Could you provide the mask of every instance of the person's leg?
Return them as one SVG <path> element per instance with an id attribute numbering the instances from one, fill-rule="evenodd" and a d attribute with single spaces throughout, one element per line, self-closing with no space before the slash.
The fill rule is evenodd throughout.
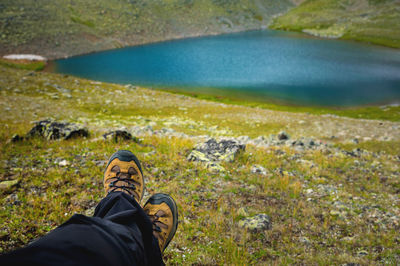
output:
<path id="1" fill-rule="evenodd" d="M 26 247 L 0 257 L 0 265 L 162 265 L 163 263 L 158 243 L 152 233 L 152 225 L 149 219 L 137 202 L 128 194 L 121 192 L 109 193 L 97 206 L 94 217 L 88 217 L 81 215 L 75 215 L 65 223 L 45 236 L 32 243 Z"/>
<path id="2" fill-rule="evenodd" d="M 120 192 L 111 193 L 99 203 L 95 210 L 94 217 L 98 217 L 115 223 L 122 224 L 126 227 L 130 228 L 136 225 L 140 230 L 143 242 L 144 252 L 146 256 L 146 259 L 150 265 L 159 265 L 163 264 L 161 252 L 158 243 L 158 241 L 153 234 L 153 226 L 148 216 L 134 199 L 126 193 Z M 118 232 L 122 237 L 126 235 L 123 231 L 122 232 Z"/>
<path id="3" fill-rule="evenodd" d="M 142 199 L 144 190 L 144 181 L 140 164 L 137 158 L 130 151 L 119 151 L 111 156 L 104 175 L 104 187 L 107 195 L 96 208 L 94 217 L 88 217 L 81 215 L 75 215 L 65 223 L 45 236 L 34 242 L 26 247 L 0 257 L 0 265 L 132 265 L 158 265 L 163 264 L 161 253 L 166 247 L 176 231 L 178 215 L 176 205 L 172 198 L 165 195 L 160 198 L 157 194 L 150 198 L 145 207 L 146 214 L 138 203 Z"/>

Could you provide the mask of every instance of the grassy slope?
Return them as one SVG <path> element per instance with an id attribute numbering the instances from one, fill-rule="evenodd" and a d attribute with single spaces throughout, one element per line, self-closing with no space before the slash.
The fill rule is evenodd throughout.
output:
<path id="1" fill-rule="evenodd" d="M 396 122 L 400 122 L 400 106 L 395 105 L 391 106 L 367 106 L 334 108 L 334 107 L 302 106 L 279 104 L 261 102 L 251 101 L 246 101 L 233 98 L 192 93 L 179 92 L 175 92 L 171 90 L 166 90 L 164 91 L 186 95 L 192 97 L 211 101 L 252 107 L 278 111 L 297 112 L 321 115 L 329 115 L 363 119 L 369 119 L 386 120 Z"/>
<path id="2" fill-rule="evenodd" d="M 4 0 L 0 5 L 0 54 L 11 53 L 36 53 L 52 58 L 56 58 L 131 45 L 176 38 L 262 28 L 269 25 L 272 18 L 284 14 L 275 20 L 271 28 L 301 31 L 305 30 L 317 35 L 338 35 L 345 39 L 354 39 L 394 47 L 400 47 L 400 27 L 400 2 L 393 0 L 378 1 L 368 0 L 310 0 L 306 1 L 242 0 L 238 1 L 216 0 L 206 0 L 196 1 L 190 0 L 148 1 L 112 0 L 108 1 L 62 0 Z M 297 8 L 289 9 L 300 3 Z"/>
<path id="3" fill-rule="evenodd" d="M 381 1 L 373 0 L 309 0 L 304 2 L 284 15 L 275 19 L 271 27 L 275 29 L 281 29 L 299 31 L 307 31 L 316 35 L 323 35 L 341 36 L 341 38 L 368 42 L 398 48 L 400 47 L 400 2 L 395 0 L 385 0 Z"/>
<path id="4" fill-rule="evenodd" d="M 168 264 L 248 264 L 252 263 L 271 264 L 339 264 L 351 262 L 365 264 L 384 263 L 395 264 L 399 259 L 399 223 L 384 217 L 390 212 L 399 216 L 399 166 L 398 157 L 400 144 L 400 123 L 324 117 L 299 113 L 290 113 L 209 102 L 178 95 L 139 88 L 133 91 L 118 85 L 94 82 L 67 76 L 0 67 L 0 109 L 2 113 L 0 135 L 0 180 L 19 179 L 19 185 L 7 191 L 0 192 L 0 246 L 3 252 L 19 247 L 54 228 L 76 212 L 81 213 L 91 209 L 102 197 L 102 172 L 107 157 L 118 149 L 131 149 L 142 160 L 149 193 L 160 192 L 171 193 L 178 202 L 181 220 L 177 234 L 164 255 Z M 167 126 L 194 135 L 204 134 L 237 136 L 246 134 L 253 138 L 262 135 L 274 134 L 285 129 L 292 137 L 309 136 L 327 140 L 333 135 L 338 136 L 330 143 L 349 149 L 359 147 L 379 153 L 353 157 L 328 151 L 297 151 L 289 147 L 272 147 L 265 149 L 250 146 L 232 163 L 223 164 L 227 172 L 220 174 L 209 173 L 203 166 L 187 161 L 186 157 L 194 145 L 194 140 L 152 136 L 142 138 L 142 143 L 126 142 L 106 142 L 94 139 L 109 128 L 152 124 L 155 129 Z M 90 139 L 48 142 L 38 139 L 17 143 L 7 142 L 14 133 L 23 134 L 32 126 L 30 122 L 47 117 L 87 123 L 92 133 Z M 243 216 L 266 212 L 272 218 L 273 226 L 271 230 L 255 234 L 240 229 L 237 223 Z M 269 172 L 267 176 L 252 174 L 249 169 L 255 164 L 263 165 Z M 357 134 L 361 140 L 367 136 L 373 139 L 359 144 L 347 144 Z M 392 136 L 392 142 L 379 141 L 378 136 Z M 327 193 L 318 192 L 321 187 L 336 191 Z M 64 159 L 68 161 L 68 166 L 60 166 L 58 162 Z"/>
<path id="5" fill-rule="evenodd" d="M 97 1 L 75 0 L 4 0 L 0 5 L 0 53 L 12 52 L 33 52 L 53 58 L 67 56 L 123 46 L 181 37 L 219 33 L 250 29 L 256 29 L 269 24 L 272 16 L 285 11 L 293 5 L 289 0 L 280 1 L 266 0 L 242 0 L 238 1 L 216 0 L 203 0 L 199 1 L 187 0 L 153 1 L 138 0 L 134 1 L 126 0 L 103 0 Z"/>

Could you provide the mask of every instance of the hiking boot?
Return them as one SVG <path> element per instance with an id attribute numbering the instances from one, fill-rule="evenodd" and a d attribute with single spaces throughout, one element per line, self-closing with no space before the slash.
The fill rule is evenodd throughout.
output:
<path id="1" fill-rule="evenodd" d="M 159 244 L 160 250 L 162 254 L 174 236 L 176 232 L 178 224 L 178 215 L 177 206 L 173 198 L 166 194 L 159 193 L 153 195 L 145 204 L 143 208 L 146 213 L 150 219 L 153 225 L 153 234 L 157 239 Z"/>
<path id="2" fill-rule="evenodd" d="M 113 154 L 110 158 L 105 170 L 103 183 L 106 193 L 109 193 L 117 191 L 122 191 L 134 197 L 139 204 L 143 196 L 144 190 L 144 180 L 139 160 L 136 157 L 132 152 L 125 150 L 120 150 Z"/>

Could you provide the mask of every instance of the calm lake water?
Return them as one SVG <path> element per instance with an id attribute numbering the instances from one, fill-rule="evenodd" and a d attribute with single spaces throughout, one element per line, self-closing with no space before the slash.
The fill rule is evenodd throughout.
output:
<path id="1" fill-rule="evenodd" d="M 352 106 L 370 104 L 400 103 L 400 50 L 343 41 L 311 38 L 300 34 L 277 31 L 254 31 L 242 33 L 178 40 L 112 50 L 55 61 L 55 71 L 101 81 L 126 84 L 126 83 L 157 88 L 171 88 L 182 91 L 217 95 L 249 100 L 266 101 L 276 101 L 302 105 L 341 106 Z"/>

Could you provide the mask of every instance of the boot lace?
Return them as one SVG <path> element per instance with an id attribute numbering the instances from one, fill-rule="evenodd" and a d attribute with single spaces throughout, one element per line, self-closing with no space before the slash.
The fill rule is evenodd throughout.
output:
<path id="1" fill-rule="evenodd" d="M 153 228 L 153 232 L 154 236 L 158 239 L 160 247 L 161 250 L 166 240 L 166 231 L 164 231 L 160 228 L 162 227 L 166 229 L 169 227 L 160 221 L 159 220 L 163 215 L 164 214 L 159 215 L 158 212 L 152 215 L 149 215 L 150 220 L 152 223 Z"/>
<path id="2" fill-rule="evenodd" d="M 112 189 L 108 192 L 110 193 L 116 191 L 117 189 L 121 189 L 124 190 L 130 194 L 132 194 L 132 192 L 136 190 L 136 187 L 132 178 L 131 180 L 131 174 L 127 173 L 123 173 L 128 176 L 126 177 L 122 177 L 121 175 L 122 173 L 121 172 L 117 172 L 115 177 L 110 178 L 112 179 L 116 179 L 110 182 L 109 187 Z M 118 185 L 116 184 L 120 181 L 122 181 L 124 185 Z"/>

